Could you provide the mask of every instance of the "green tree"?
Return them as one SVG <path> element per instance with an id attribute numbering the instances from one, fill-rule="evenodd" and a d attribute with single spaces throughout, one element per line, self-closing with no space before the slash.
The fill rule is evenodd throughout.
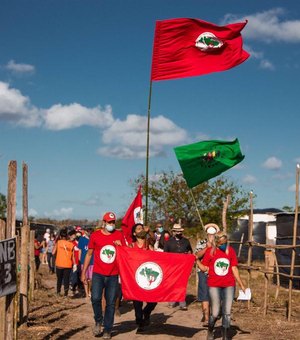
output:
<path id="1" fill-rule="evenodd" d="M 204 224 L 211 222 L 222 225 L 222 219 L 223 203 L 229 194 L 231 198 L 227 211 L 227 227 L 229 231 L 238 215 L 242 214 L 248 207 L 249 201 L 248 194 L 239 186 L 232 181 L 222 176 L 218 177 L 217 179 L 208 181 L 201 184 L 192 189 L 193 197 L 182 175 L 179 175 L 171 171 L 172 172 L 164 172 L 155 175 L 149 178 L 148 189 L 148 220 L 150 224 L 162 219 L 168 224 L 181 220 L 183 225 L 189 227 L 199 226 L 200 222 L 195 204 L 193 200 L 194 196 L 197 207 L 200 212 L 202 220 Z M 145 190 L 145 176 L 141 175 L 132 182 L 136 188 L 140 183 Z"/>
<path id="2" fill-rule="evenodd" d="M 6 217 L 6 214 L 7 204 L 5 195 L 4 195 L 0 193 L 0 218 L 2 219 Z"/>

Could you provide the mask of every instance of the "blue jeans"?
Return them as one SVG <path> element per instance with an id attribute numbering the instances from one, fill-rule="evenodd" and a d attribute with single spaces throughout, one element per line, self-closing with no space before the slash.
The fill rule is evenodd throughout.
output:
<path id="1" fill-rule="evenodd" d="M 199 271 L 198 274 L 198 301 L 202 302 L 205 301 L 209 301 L 209 295 L 207 283 L 207 274 L 201 271 Z"/>
<path id="2" fill-rule="evenodd" d="M 93 273 L 92 279 L 91 296 L 91 300 L 94 313 L 94 319 L 96 323 L 102 324 L 104 319 L 104 331 L 110 332 L 112 329 L 114 321 L 115 305 L 118 289 L 118 275 L 106 276 L 97 273 Z M 105 311 L 103 317 L 102 304 L 102 296 L 104 290 L 106 304 Z"/>
<path id="3" fill-rule="evenodd" d="M 211 314 L 209 322 L 209 326 L 213 328 L 216 320 L 219 314 L 222 302 L 222 326 L 229 329 L 231 321 L 231 311 L 232 303 L 234 298 L 235 290 L 234 285 L 229 287 L 209 287 L 209 292 L 211 308 Z"/>

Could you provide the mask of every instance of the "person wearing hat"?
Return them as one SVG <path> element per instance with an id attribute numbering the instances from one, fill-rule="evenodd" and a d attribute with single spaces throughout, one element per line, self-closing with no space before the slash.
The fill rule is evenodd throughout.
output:
<path id="1" fill-rule="evenodd" d="M 94 264 L 92 278 L 91 299 L 94 315 L 95 324 L 94 331 L 94 335 L 97 337 L 102 334 L 102 323 L 103 325 L 103 339 L 111 339 L 111 333 L 114 321 L 115 306 L 118 290 L 118 275 L 119 273 L 116 261 L 116 246 L 126 245 L 121 231 L 115 229 L 116 215 L 112 212 L 106 212 L 103 217 L 103 228 L 95 231 L 91 234 L 89 243 L 83 266 L 81 277 L 83 284 L 87 284 L 86 272 L 93 254 L 94 254 Z M 102 297 L 103 291 L 106 303 L 104 312 L 102 309 Z"/>
<path id="2" fill-rule="evenodd" d="M 201 320 L 207 327 L 209 319 L 209 295 L 207 283 L 207 273 L 202 271 L 197 267 L 198 281 L 198 301 L 200 301 L 202 305 L 202 311 L 203 315 Z M 197 259 L 200 260 L 202 259 L 206 251 L 213 246 L 215 246 L 214 240 L 216 232 L 220 231 L 218 225 L 211 223 L 204 225 L 204 229 L 207 235 L 206 239 L 199 240 L 196 246 L 195 254 Z"/>
<path id="3" fill-rule="evenodd" d="M 207 340 L 213 340 L 214 336 L 213 332 L 215 323 L 218 317 L 222 305 L 222 326 L 223 340 L 229 339 L 228 335 L 231 321 L 231 311 L 232 303 L 234 298 L 236 281 L 237 281 L 241 289 L 245 292 L 245 287 L 240 277 L 239 272 L 237 267 L 238 263 L 236 254 L 233 248 L 228 245 L 228 238 L 226 232 L 220 231 L 215 234 L 215 242 L 216 246 L 205 252 L 202 261 L 198 260 L 197 263 L 201 270 L 209 273 L 207 281 L 211 306 L 211 310 L 208 327 Z"/>
<path id="4" fill-rule="evenodd" d="M 187 238 L 183 236 L 183 234 L 184 228 L 179 224 L 174 224 L 172 230 L 173 236 L 165 243 L 164 247 L 164 251 L 167 252 L 177 253 L 192 254 L 193 252 L 190 242 Z M 179 305 L 180 310 L 184 310 L 185 311 L 187 310 L 186 301 L 181 301 L 180 300 Z M 171 302 L 170 301 L 169 306 L 171 308 L 175 307 L 176 303 L 177 302 Z"/>

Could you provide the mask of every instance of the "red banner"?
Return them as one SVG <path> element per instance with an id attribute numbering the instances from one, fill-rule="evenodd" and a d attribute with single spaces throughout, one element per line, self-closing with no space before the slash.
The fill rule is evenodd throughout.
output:
<path id="1" fill-rule="evenodd" d="M 125 300 L 135 300 L 147 302 L 177 302 L 184 301 L 186 297 L 186 289 L 189 277 L 195 260 L 195 256 L 190 254 L 182 254 L 158 252 L 147 250 L 142 250 L 125 246 L 117 248 L 117 259 L 121 280 L 122 292 Z"/>

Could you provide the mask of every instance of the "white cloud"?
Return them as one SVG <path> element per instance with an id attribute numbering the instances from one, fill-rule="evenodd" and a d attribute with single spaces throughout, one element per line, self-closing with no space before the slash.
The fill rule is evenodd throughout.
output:
<path id="1" fill-rule="evenodd" d="M 276 170 L 280 169 L 282 165 L 282 161 L 275 157 L 269 157 L 263 164 L 262 166 L 267 169 L 272 170 Z"/>
<path id="2" fill-rule="evenodd" d="M 85 107 L 78 103 L 74 103 L 69 105 L 65 105 L 57 104 L 46 110 L 44 110 L 45 128 L 52 130 L 60 130 L 81 127 L 79 126 L 87 125 L 97 127 L 106 127 L 113 123 L 112 109 L 109 105 L 104 108 L 104 111 L 101 107 L 89 108 Z"/>
<path id="3" fill-rule="evenodd" d="M 132 114 L 127 116 L 124 121 L 118 119 L 107 129 L 103 133 L 103 141 L 107 146 L 102 147 L 98 150 L 99 154 L 107 156 L 123 158 L 144 158 L 146 154 L 147 117 Z M 177 126 L 170 120 L 160 115 L 150 119 L 150 156 L 161 156 L 164 154 L 163 147 L 169 145 L 175 145 L 181 143 L 187 139 L 187 134 L 185 130 Z"/>
<path id="4" fill-rule="evenodd" d="M 98 153 L 102 155 L 113 157 L 130 159 L 135 158 L 145 158 L 146 152 L 147 117 L 131 114 L 127 116 L 125 120 L 114 119 L 110 104 L 103 108 L 99 106 L 92 108 L 85 107 L 78 103 L 73 103 L 68 105 L 56 104 L 47 109 L 38 108 L 32 105 L 29 98 L 23 95 L 19 90 L 12 88 L 6 83 L 0 81 L 0 120 L 27 127 L 43 127 L 47 129 L 56 131 L 60 130 L 78 128 L 85 125 L 98 128 L 102 134 L 102 139 L 103 145 L 99 148 Z M 161 115 L 150 119 L 150 148 L 149 153 L 151 157 L 165 155 L 164 147 L 178 145 L 188 141 L 188 136 L 187 131 L 177 126 L 173 121 Z"/>
<path id="5" fill-rule="evenodd" d="M 21 94 L 22 93 L 18 90 L 10 87 L 9 84 L 0 81 L 0 120 L 4 120 L 13 123 L 27 127 L 33 127 L 41 125 L 41 119 L 40 112 L 35 106 L 31 105 L 29 98 Z"/>
<path id="6" fill-rule="evenodd" d="M 273 71 L 275 68 L 271 61 L 270 61 L 264 57 L 264 52 L 259 51 L 255 50 L 250 46 L 245 44 L 244 46 L 246 51 L 247 50 L 250 53 L 251 57 L 261 62 L 259 63 L 260 68 Z"/>
<path id="7" fill-rule="evenodd" d="M 243 183 L 248 184 L 253 184 L 257 182 L 257 178 L 253 176 L 248 174 L 248 175 L 245 176 L 242 180 Z"/>
<path id="8" fill-rule="evenodd" d="M 283 8 L 274 8 L 266 11 L 248 15 L 242 16 L 238 16 L 231 14 L 227 14 L 224 18 L 224 22 L 226 23 L 234 21 L 242 21 L 249 20 L 242 34 L 249 39 L 260 40 L 271 43 L 273 42 L 300 43 L 300 20 L 288 20 L 280 19 L 287 13 Z"/>
<path id="9" fill-rule="evenodd" d="M 260 68 L 264 69 L 271 70 L 273 71 L 275 68 L 273 64 L 269 61 L 265 59 L 263 60 L 261 60 L 260 65 L 259 64 Z"/>
<path id="10" fill-rule="evenodd" d="M 33 73 L 35 72 L 35 68 L 33 65 L 21 63 L 17 63 L 13 60 L 10 60 L 5 67 L 8 70 L 14 73 L 18 74 Z"/>
<path id="11" fill-rule="evenodd" d="M 53 210 L 53 213 L 45 212 L 45 216 L 49 217 L 56 218 L 66 219 L 71 217 L 73 213 L 73 208 L 71 207 L 67 207 L 69 208 L 62 208 Z"/>

